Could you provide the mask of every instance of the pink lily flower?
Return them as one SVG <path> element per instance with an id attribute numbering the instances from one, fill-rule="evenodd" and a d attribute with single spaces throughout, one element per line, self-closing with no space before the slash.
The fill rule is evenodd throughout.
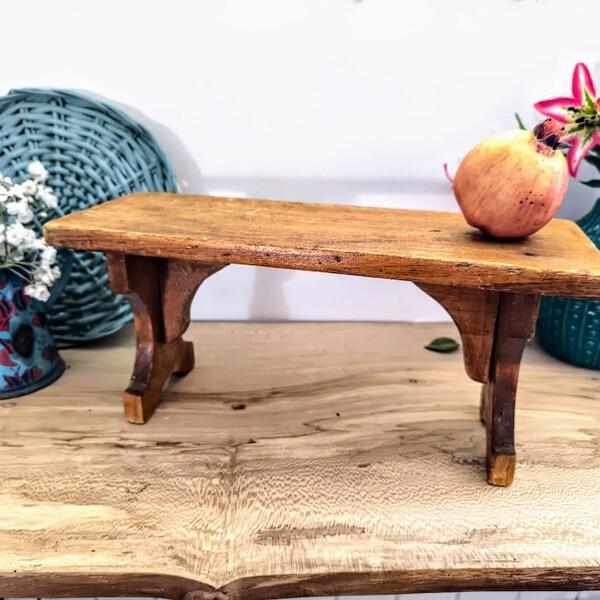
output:
<path id="1" fill-rule="evenodd" d="M 561 141 L 570 144 L 567 159 L 570 172 L 572 176 L 576 175 L 580 164 L 586 154 L 598 144 L 600 144 L 600 98 L 596 98 L 596 90 L 589 70 L 585 64 L 579 62 L 574 69 L 572 79 L 572 97 L 560 97 L 535 103 L 534 107 L 542 114 L 565 125 L 565 133 L 561 137 Z"/>

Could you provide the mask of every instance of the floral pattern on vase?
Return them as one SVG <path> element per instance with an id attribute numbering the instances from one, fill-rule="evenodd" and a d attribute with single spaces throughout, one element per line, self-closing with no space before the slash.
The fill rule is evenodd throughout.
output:
<path id="1" fill-rule="evenodd" d="M 30 297 L 23 291 L 27 282 L 11 271 L 4 269 L 0 271 L 0 399 L 4 399 L 24 395 L 45 387 L 60 377 L 64 370 L 65 366 L 57 350 L 52 336 L 46 324 L 46 304 Z"/>

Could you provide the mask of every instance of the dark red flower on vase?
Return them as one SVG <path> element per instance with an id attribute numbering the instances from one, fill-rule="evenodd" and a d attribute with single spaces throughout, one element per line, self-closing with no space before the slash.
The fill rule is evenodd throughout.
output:
<path id="1" fill-rule="evenodd" d="M 23 289 L 20 289 L 16 292 L 15 292 L 13 300 L 17 310 L 21 311 L 25 310 L 28 306 L 30 301 L 30 297 L 24 293 Z"/>
<path id="2" fill-rule="evenodd" d="M 6 348 L 2 348 L 0 351 L 0 365 L 5 366 L 12 367 L 16 366 L 17 363 L 13 362 L 11 358 L 11 352 Z"/>
<path id="3" fill-rule="evenodd" d="M 22 374 L 17 373 L 13 376 L 5 375 L 4 378 L 9 388 L 13 388 L 23 386 L 34 382 L 41 378 L 43 373 L 41 369 L 35 366 L 34 366 L 29 369 L 25 370 Z"/>
<path id="4" fill-rule="evenodd" d="M 0 339 L 0 344 L 3 348 L 7 349 L 10 354 L 14 354 L 15 350 L 12 341 L 9 339 Z"/>
<path id="5" fill-rule="evenodd" d="M 51 346 L 47 346 L 42 349 L 41 355 L 43 359 L 49 362 L 53 362 L 57 356 L 58 353 L 55 347 Z"/>
<path id="6" fill-rule="evenodd" d="M 8 331 L 10 327 L 10 323 L 11 317 L 16 314 L 15 306 L 8 297 L 5 296 L 0 299 L 0 331 Z"/>
<path id="7" fill-rule="evenodd" d="M 46 324 L 46 317 L 45 313 L 41 312 L 37 312 L 33 315 L 31 323 L 35 327 L 44 327 Z"/>

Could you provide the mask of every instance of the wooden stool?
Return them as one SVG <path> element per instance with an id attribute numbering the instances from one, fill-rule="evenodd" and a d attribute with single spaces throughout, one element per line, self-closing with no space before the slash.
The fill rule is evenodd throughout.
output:
<path id="1" fill-rule="evenodd" d="M 106 252 L 113 291 L 130 297 L 137 335 L 137 354 L 130 384 L 124 394 L 125 412 L 131 423 L 146 423 L 157 407 L 164 384 L 172 374 L 186 375 L 194 366 L 193 346 L 181 338 L 190 322 L 190 306 L 196 290 L 205 279 L 228 264 L 244 264 L 413 281 L 447 310 L 460 331 L 467 375 L 482 384 L 481 418 L 486 426 L 488 483 L 505 486 L 512 482 L 515 468 L 514 413 L 519 366 L 524 346 L 533 333 L 541 294 L 600 299 L 600 252 L 573 222 L 554 220 L 539 233 L 522 241 L 489 240 L 467 226 L 460 214 L 224 198 L 156 193 L 135 194 L 55 220 L 45 226 L 46 239 L 54 246 Z"/>

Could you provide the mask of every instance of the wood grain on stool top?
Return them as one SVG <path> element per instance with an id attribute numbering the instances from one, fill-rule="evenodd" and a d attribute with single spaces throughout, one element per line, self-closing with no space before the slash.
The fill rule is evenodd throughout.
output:
<path id="1" fill-rule="evenodd" d="M 493 241 L 466 225 L 461 214 L 318 204 L 223 198 L 157 193 L 130 195 L 54 221 L 45 225 L 45 235 L 50 244 L 88 250 L 177 258 L 216 264 L 233 263 L 409 280 L 422 283 L 474 287 L 516 292 L 600 298 L 600 253 L 575 223 L 556 219 L 535 235 L 519 242 Z"/>
<path id="2" fill-rule="evenodd" d="M 477 419 L 477 384 L 463 376 L 460 354 L 440 355 L 422 349 L 433 337 L 457 334 L 452 324 L 192 324 L 188 333 L 202 359 L 199 367 L 165 394 L 162 408 L 144 428 L 127 424 L 115 399 L 129 373 L 134 351 L 131 332 L 89 347 L 63 352 L 71 369 L 55 384 L 30 396 L 0 403 L 0 587 L 6 596 L 97 596 L 120 595 L 182 598 L 187 591 L 201 591 L 212 600 L 258 600 L 306 595 L 392 593 L 464 589 L 586 589 L 600 587 L 600 381 L 597 373 L 559 363 L 530 346 L 525 353 L 517 423 L 518 477 L 511 488 L 495 488 L 485 483 L 484 431 Z"/>

